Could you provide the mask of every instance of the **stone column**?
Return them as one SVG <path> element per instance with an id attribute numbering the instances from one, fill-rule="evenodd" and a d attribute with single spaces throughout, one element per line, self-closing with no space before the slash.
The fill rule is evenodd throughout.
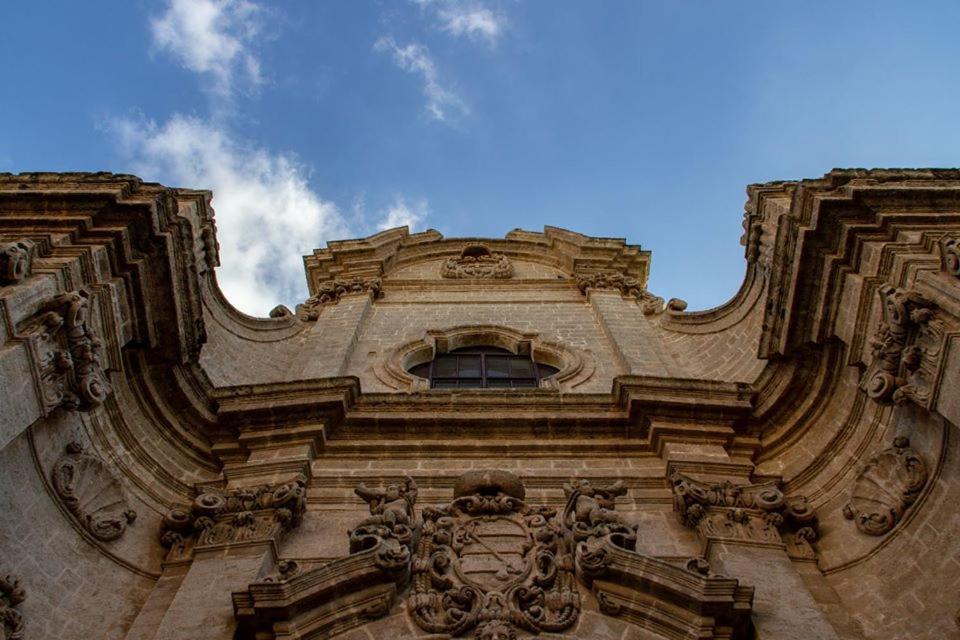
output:
<path id="1" fill-rule="evenodd" d="M 142 609 L 127 636 L 128 640 L 179 640 L 183 638 L 202 638 L 206 640 L 228 640 L 233 638 L 236 625 L 231 594 L 235 591 L 243 591 L 276 563 L 278 542 L 283 535 L 298 525 L 302 518 L 306 503 L 305 478 L 297 477 L 292 482 L 222 491 L 208 490 L 198 496 L 189 510 L 174 509 L 166 515 L 160 541 L 168 549 L 162 577 Z"/>
<path id="2" fill-rule="evenodd" d="M 712 483 L 701 482 L 676 472 L 672 476 L 675 509 L 683 525 L 696 530 L 704 545 L 704 556 L 711 564 L 714 570 L 738 579 L 755 587 L 753 618 L 757 640 L 838 640 L 839 636 L 809 590 L 793 560 L 810 561 L 816 557 L 810 542 L 817 537 L 816 518 L 803 497 L 786 498 L 775 482 L 737 486 L 730 482 Z"/>

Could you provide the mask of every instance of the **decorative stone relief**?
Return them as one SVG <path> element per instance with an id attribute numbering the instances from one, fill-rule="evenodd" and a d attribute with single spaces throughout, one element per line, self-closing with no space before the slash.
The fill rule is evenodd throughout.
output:
<path id="1" fill-rule="evenodd" d="M 160 542 L 168 550 L 166 561 L 188 560 L 195 550 L 225 546 L 238 543 L 277 540 L 300 523 L 306 507 L 306 477 L 299 475 L 287 483 L 235 489 L 227 491 L 206 491 L 198 495 L 189 509 L 173 509 L 165 516 L 161 527 Z"/>
<path id="2" fill-rule="evenodd" d="M 30 274 L 32 259 L 32 242 L 24 240 L 16 242 L 4 243 L 0 242 L 0 284 L 14 284 L 27 278 Z"/>
<path id="3" fill-rule="evenodd" d="M 90 409 L 101 405 L 112 391 L 100 363 L 101 343 L 88 322 L 90 296 L 84 289 L 60 294 L 41 306 L 37 314 L 21 328 L 20 333 L 26 336 L 35 360 L 39 364 L 44 406 L 47 413 L 60 405 L 68 409 Z"/>
<path id="4" fill-rule="evenodd" d="M 368 503 L 371 517 L 364 520 L 355 528 L 349 532 L 351 553 L 357 553 L 364 550 L 378 547 L 376 559 L 377 565 L 386 572 L 398 572 L 407 569 L 410 561 L 412 546 L 420 525 L 416 518 L 414 509 L 418 492 L 416 484 L 412 478 L 407 477 L 403 484 L 390 484 L 384 489 L 370 489 L 361 483 L 354 492 Z"/>
<path id="5" fill-rule="evenodd" d="M 927 482 L 928 474 L 925 462 L 916 451 L 909 446 L 909 438 L 897 436 L 892 446 L 868 462 L 855 480 L 850 501 L 843 509 L 844 516 L 854 522 L 860 531 L 869 535 L 879 536 L 891 531 L 903 517 L 905 512 L 918 498 Z"/>
<path id="6" fill-rule="evenodd" d="M 304 321 L 315 321 L 319 318 L 320 310 L 324 305 L 329 305 L 338 303 L 344 294 L 371 291 L 376 299 L 381 293 L 381 278 L 365 278 L 355 277 L 350 279 L 337 279 L 325 281 L 319 285 L 317 293 L 309 298 L 303 303 L 296 306 L 295 312 L 297 317 Z"/>
<path id="7" fill-rule="evenodd" d="M 26 595 L 18 580 L 12 576 L 8 575 L 0 578 L 0 626 L 0 640 L 24 640 L 24 624 L 20 612 L 15 609 L 25 599 Z"/>
<path id="8" fill-rule="evenodd" d="M 600 290 L 614 290 L 619 291 L 621 295 L 635 298 L 641 305 L 642 312 L 646 315 L 656 315 L 665 311 L 680 313 L 686 309 L 687 303 L 681 299 L 673 298 L 665 303 L 662 297 L 656 296 L 647 291 L 637 279 L 614 271 L 607 271 L 591 274 L 580 274 L 576 276 L 577 286 L 585 295 L 589 289 Z"/>
<path id="9" fill-rule="evenodd" d="M 872 360 L 863 378 L 861 386 L 870 398 L 878 402 L 901 404 L 911 400 L 924 408 L 931 408 L 932 396 L 944 352 L 945 335 L 948 327 L 943 317 L 937 313 L 935 305 L 914 291 L 883 285 L 878 289 L 883 311 L 883 317 L 870 343 L 872 350 Z"/>
<path id="10" fill-rule="evenodd" d="M 562 486 L 567 499 L 562 518 L 563 529 L 574 546 L 577 568 L 595 578 L 605 572 L 610 559 L 605 549 L 608 541 L 617 547 L 630 551 L 635 551 L 637 526 L 628 524 L 615 510 L 615 498 L 626 494 L 627 490 L 621 481 L 605 486 L 595 486 L 588 480 L 574 479 Z"/>
<path id="11" fill-rule="evenodd" d="M 954 234 L 947 234 L 940 238 L 939 242 L 942 270 L 951 275 L 960 278 L 960 235 Z"/>
<path id="12" fill-rule="evenodd" d="M 79 442 L 71 442 L 66 446 L 66 451 L 56 462 L 51 473 L 52 482 L 57 495 L 88 532 L 100 541 L 112 541 L 123 535 L 128 524 L 133 523 L 137 514 L 127 503 L 121 484 L 107 463 L 98 456 L 85 450 Z"/>
<path id="13" fill-rule="evenodd" d="M 506 255 L 490 251 L 487 247 L 481 244 L 471 244 L 464 248 L 459 256 L 445 260 L 441 265 L 440 273 L 443 278 L 458 279 L 510 279 L 513 274 L 513 265 Z"/>
<path id="14" fill-rule="evenodd" d="M 818 520 L 804 496 L 786 497 L 775 482 L 736 486 L 732 482 L 708 483 L 695 480 L 676 471 L 671 478 L 674 500 L 674 508 L 682 524 L 697 531 L 704 538 L 735 540 L 774 545 L 785 544 L 791 556 L 813 559 L 816 553 L 811 544 L 818 536 Z"/>
<path id="15" fill-rule="evenodd" d="M 300 574 L 301 569 L 298 563 L 294 560 L 282 559 L 277 563 L 277 567 L 275 572 L 262 579 L 263 582 L 285 582 L 295 576 Z"/>

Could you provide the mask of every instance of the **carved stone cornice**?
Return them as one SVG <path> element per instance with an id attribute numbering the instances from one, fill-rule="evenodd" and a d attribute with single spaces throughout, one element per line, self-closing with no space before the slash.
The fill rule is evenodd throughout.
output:
<path id="1" fill-rule="evenodd" d="M 21 240 L 16 242 L 0 242 L 0 285 L 14 284 L 25 279 L 30 275 L 31 270 L 33 242 L 26 240 Z"/>
<path id="2" fill-rule="evenodd" d="M 910 447 L 909 439 L 903 436 L 895 438 L 892 446 L 868 461 L 855 480 L 850 501 L 843 509 L 844 517 L 853 521 L 861 532 L 875 536 L 883 535 L 892 530 L 903 517 L 906 511 L 919 497 L 928 480 L 927 466 L 919 453 Z"/>
<path id="3" fill-rule="evenodd" d="M 57 495 L 68 509 L 88 532 L 100 541 L 112 541 L 122 536 L 128 524 L 133 523 L 137 516 L 136 511 L 129 506 L 120 483 L 110 466 L 98 456 L 85 450 L 79 442 L 71 442 L 66 447 L 66 452 L 58 458 L 51 472 L 52 484 Z"/>
<path id="4" fill-rule="evenodd" d="M 513 275 L 513 266 L 506 254 L 491 252 L 484 244 L 470 244 L 463 249 L 458 257 L 453 257 L 446 260 L 441 264 L 440 273 L 443 278 L 454 279 L 510 279 Z"/>
<path id="5" fill-rule="evenodd" d="M 24 640 L 24 625 L 21 614 L 16 608 L 26 597 L 25 590 L 19 585 L 19 580 L 9 575 L 0 577 L 0 639 L 7 640 Z"/>
<path id="6" fill-rule="evenodd" d="M 716 540 L 778 547 L 785 544 L 791 556 L 813 559 L 816 553 L 811 544 L 818 536 L 818 520 L 804 496 L 786 497 L 775 482 L 739 485 L 726 481 L 715 483 L 702 482 L 675 471 L 671 477 L 675 510 L 681 523 L 688 528 L 694 529 L 706 540 Z"/>
<path id="7" fill-rule="evenodd" d="M 878 290 L 883 316 L 875 333 L 870 342 L 873 357 L 863 377 L 861 386 L 870 398 L 879 403 L 901 404 L 910 401 L 928 409 L 933 405 L 936 387 L 945 354 L 945 343 L 948 332 L 956 327 L 931 301 L 915 291 L 883 285 Z"/>
<path id="8" fill-rule="evenodd" d="M 37 313 L 20 328 L 19 332 L 26 340 L 37 367 L 35 373 L 42 391 L 44 415 L 60 406 L 69 409 L 89 410 L 102 404 L 112 391 L 111 387 L 101 366 L 101 342 L 89 323 L 90 294 L 82 289 L 77 291 L 62 293 L 41 305 Z"/>
<path id="9" fill-rule="evenodd" d="M 642 312 L 646 315 L 654 315 L 667 311 L 675 313 L 680 313 L 686 309 L 687 303 L 680 299 L 674 298 L 665 303 L 662 297 L 656 296 L 647 291 L 638 279 L 613 271 L 606 271 L 588 274 L 578 274 L 576 278 L 577 286 L 585 296 L 588 290 L 616 290 L 623 296 L 635 298 L 641 305 Z"/>
<path id="10" fill-rule="evenodd" d="M 316 321 L 319 317 L 321 307 L 338 303 L 343 295 L 351 293 L 372 292 L 375 299 L 381 295 L 381 278 L 367 278 L 355 277 L 350 279 L 336 279 L 323 282 L 318 286 L 317 293 L 309 298 L 303 303 L 296 306 L 295 314 L 301 321 Z"/>
<path id="11" fill-rule="evenodd" d="M 290 482 L 224 491 L 209 490 L 199 494 L 189 509 L 173 509 L 165 516 L 161 527 L 160 542 L 168 550 L 166 562 L 189 560 L 195 552 L 253 543 L 274 542 L 300 524 L 306 508 L 306 477 L 298 476 Z"/>

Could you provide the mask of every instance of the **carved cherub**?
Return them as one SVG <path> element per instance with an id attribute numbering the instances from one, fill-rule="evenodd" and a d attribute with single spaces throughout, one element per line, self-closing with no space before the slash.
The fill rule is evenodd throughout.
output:
<path id="1" fill-rule="evenodd" d="M 627 489 L 623 482 L 618 480 L 612 484 L 602 487 L 594 487 L 590 481 L 585 479 L 573 479 L 568 483 L 564 483 L 564 492 L 567 498 L 567 505 L 564 512 L 565 520 L 568 524 L 579 523 L 590 526 L 594 526 L 605 522 L 616 523 L 623 523 L 621 516 L 615 512 L 615 497 L 627 494 Z"/>
<path id="2" fill-rule="evenodd" d="M 418 492 L 417 485 L 411 477 L 406 476 L 403 484 L 391 483 L 384 489 L 371 489 L 362 483 L 355 488 L 355 493 L 368 503 L 371 515 L 381 517 L 382 521 L 391 525 L 402 524 L 410 524 L 414 518 L 414 507 Z"/>

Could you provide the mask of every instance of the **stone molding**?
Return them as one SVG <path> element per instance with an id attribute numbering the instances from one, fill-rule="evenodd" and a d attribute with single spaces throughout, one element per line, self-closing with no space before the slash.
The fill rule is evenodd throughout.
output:
<path id="1" fill-rule="evenodd" d="M 637 279 L 615 271 L 604 271 L 590 274 L 576 274 L 576 285 L 585 296 L 589 290 L 612 290 L 617 291 L 623 296 L 636 299 L 640 305 L 644 315 L 656 315 L 666 311 L 672 313 L 682 313 L 686 308 L 688 303 L 675 297 L 665 303 L 663 298 L 652 294 L 646 290 L 641 282 Z"/>
<path id="2" fill-rule="evenodd" d="M 101 364 L 102 343 L 89 322 L 90 293 L 83 289 L 59 294 L 40 306 L 39 311 L 18 330 L 25 337 L 35 361 L 35 376 L 39 380 L 44 415 L 61 406 L 68 409 L 90 410 L 101 405 L 112 391 Z"/>
<path id="3" fill-rule="evenodd" d="M 957 327 L 933 303 L 916 291 L 883 284 L 878 290 L 882 313 L 882 318 L 870 342 L 872 358 L 860 385 L 870 398 L 879 403 L 903 404 L 911 401 L 929 410 L 933 405 L 944 357 L 947 335 Z"/>
<path id="4" fill-rule="evenodd" d="M 785 547 L 791 556 L 806 559 L 815 559 L 816 555 L 811 543 L 818 538 L 818 519 L 804 496 L 786 497 L 776 482 L 736 485 L 729 481 L 709 483 L 697 480 L 675 471 L 670 478 L 674 499 L 674 509 L 681 523 L 686 527 L 696 530 L 703 539 L 763 546 Z"/>
<path id="5" fill-rule="evenodd" d="M 160 542 L 167 549 L 166 562 L 190 560 L 196 552 L 250 544 L 274 543 L 300 523 L 306 508 L 306 478 L 301 475 L 288 482 L 274 485 L 265 484 L 256 487 L 232 489 L 227 491 L 209 490 L 199 494 L 189 509 L 172 509 L 164 517 L 160 533 Z"/>
<path id="6" fill-rule="evenodd" d="M 461 252 L 459 256 L 447 259 L 441 264 L 440 274 L 443 278 L 452 279 L 508 279 L 512 277 L 514 269 L 511 261 L 505 254 L 493 252 L 485 245 L 477 243 L 467 245 Z"/>
<path id="7" fill-rule="evenodd" d="M 93 537 L 102 542 L 117 540 L 125 533 L 127 525 L 135 521 L 137 514 L 128 504 L 121 484 L 110 466 L 98 456 L 88 451 L 78 442 L 71 442 L 66 447 L 66 452 L 57 459 L 51 472 L 51 478 L 55 493 L 68 510 Z"/>
<path id="8" fill-rule="evenodd" d="M 927 483 L 928 477 L 927 466 L 918 452 L 910 447 L 909 438 L 900 436 L 894 439 L 893 445 L 868 461 L 857 477 L 852 488 L 850 502 L 842 508 L 844 517 L 854 521 L 858 530 L 871 536 L 881 536 L 891 531 L 903 517 L 907 509 L 918 499 Z"/>
<path id="9" fill-rule="evenodd" d="M 375 299 L 381 295 L 381 278 L 365 278 L 355 277 L 348 279 L 336 279 L 325 281 L 318 286 L 317 293 L 308 298 L 305 302 L 297 305 L 295 311 L 296 316 L 303 321 L 316 321 L 319 317 L 320 311 L 323 306 L 337 304 L 343 295 L 370 291 Z"/>
<path id="10" fill-rule="evenodd" d="M 24 630 L 24 624 L 21 613 L 15 608 L 26 599 L 26 592 L 20 585 L 19 580 L 10 575 L 0 577 L 0 637 L 4 640 L 21 640 L 25 639 Z"/>
<path id="11" fill-rule="evenodd" d="M 29 277 L 31 273 L 34 244 L 28 240 L 21 240 L 14 242 L 0 242 L 0 285 L 16 284 Z"/>

